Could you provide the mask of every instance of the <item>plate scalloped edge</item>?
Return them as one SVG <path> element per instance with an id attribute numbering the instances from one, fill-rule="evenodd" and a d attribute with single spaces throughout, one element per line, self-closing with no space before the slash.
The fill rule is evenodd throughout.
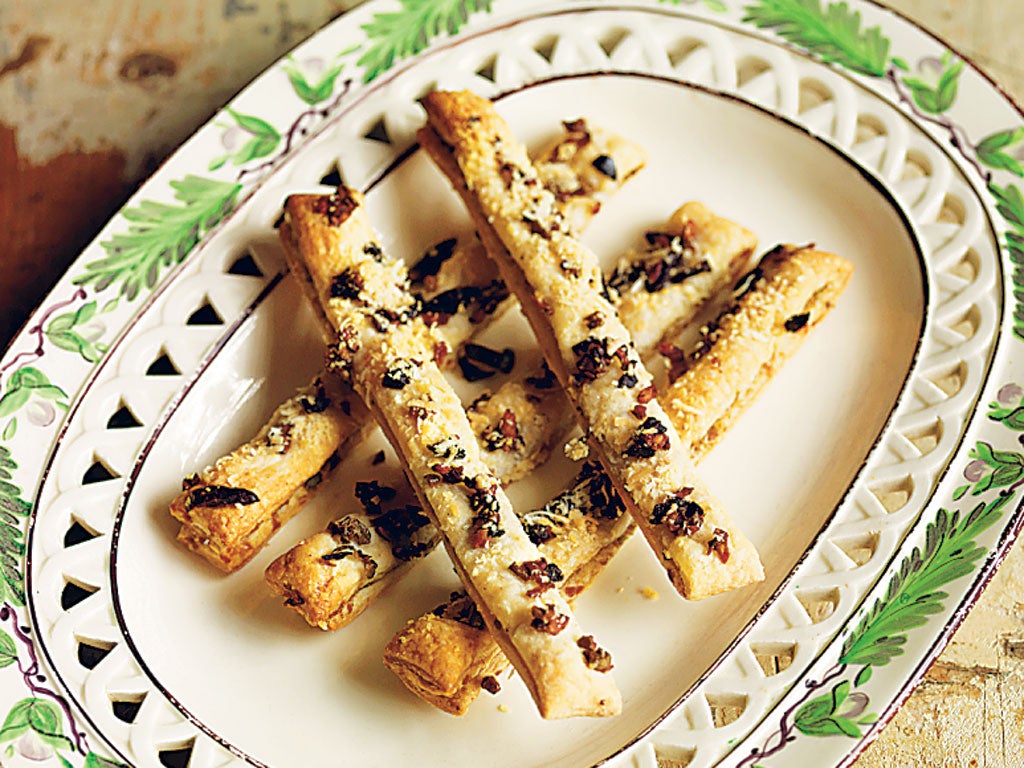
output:
<path id="1" fill-rule="evenodd" d="M 400 3 L 374 2 L 352 12 L 300 48 L 251 87 L 179 152 L 106 228 L 42 305 L 0 364 L 2 424 L 0 506 L 8 515 L 2 537 L 4 594 L 0 656 L 11 704 L 0 739 L 15 750 L 48 749 L 56 764 L 104 765 L 64 696 L 48 685 L 23 609 L 22 559 L 34 495 L 20 489 L 42 484 L 49 448 L 63 428 L 59 412 L 75 406 L 74 394 L 130 323 L 185 265 L 202 254 L 196 247 L 287 157 L 313 123 L 321 131 L 337 108 L 359 97 L 361 86 L 344 78 L 377 79 L 404 50 L 386 51 L 389 30 L 373 26 L 388 9 L 413 14 Z M 680 61 L 645 61 L 628 34 L 607 43 L 606 62 L 623 67 L 668 65 L 674 74 L 729 92 L 807 125 L 810 131 L 844 147 L 904 197 L 904 204 L 934 225 L 940 271 L 934 287 L 961 294 L 962 302 L 937 302 L 938 343 L 978 344 L 988 332 L 1018 345 L 1023 321 L 1013 315 L 1011 288 L 1024 282 L 1013 266 L 1024 257 L 1024 198 L 1014 181 L 1024 170 L 1015 153 L 1024 138 L 1019 114 L 984 79 L 941 45 L 877 6 L 853 2 L 841 31 L 839 3 L 818 21 L 835 36 L 828 47 L 809 44 L 792 12 L 798 3 L 777 2 L 630 4 L 707 20 L 777 44 L 776 29 L 804 56 L 767 56 L 751 70 L 752 60 L 688 57 Z M 821 601 L 790 601 L 789 608 L 817 623 L 823 654 L 812 669 L 787 656 L 787 643 L 764 642 L 765 654 L 747 657 L 747 672 L 776 670 L 790 691 L 763 722 L 764 709 L 709 681 L 638 747 L 622 758 L 639 766 L 707 764 L 717 759 L 725 742 L 736 738 L 728 763 L 768 765 L 811 750 L 822 764 L 843 762 L 878 731 L 869 710 L 880 707 L 884 717 L 939 648 L 968 599 L 991 572 L 1017 530 L 1011 514 L 1024 466 L 1016 435 L 1024 429 L 1022 379 L 1002 342 L 989 363 L 1002 372 L 976 398 L 968 395 L 982 384 L 981 373 L 956 365 L 924 364 L 924 387 L 914 393 L 928 410 L 953 401 L 964 419 L 975 401 L 989 404 L 969 425 L 957 462 L 909 485 L 894 477 L 845 507 L 889 515 L 908 509 L 909 538 L 884 576 L 875 557 L 860 564 L 841 548 L 848 570 L 863 568 L 864 580 L 877 583 L 855 620 L 845 629 L 834 619 L 850 613 L 812 614 Z M 954 160 L 969 189 L 949 196 L 954 179 L 903 178 L 910 158 L 919 170 L 932 171 L 926 145 L 873 155 L 881 144 L 863 130 L 899 133 L 898 122 L 858 120 L 853 84 L 872 90 L 939 141 L 956 140 Z M 962 200 L 973 191 L 1001 238 L 1001 265 L 982 260 L 970 247 L 987 227 Z M 480 31 L 512 17 L 512 2 L 472 3 L 464 32 Z M 809 108 L 798 69 L 816 56 L 829 60 L 828 87 Z M 983 306 L 965 289 L 991 281 L 1005 270 L 1006 295 L 1000 336 L 998 310 Z M 409 140 L 409 110 L 382 111 L 387 142 L 398 147 Z M 292 106 L 287 118 L 265 119 L 247 110 L 254 92 Z M 943 436 L 916 429 L 928 421 L 908 417 L 907 443 L 935 450 Z M 509 88 L 515 75 L 504 71 L 492 87 Z M 551 5 L 518 3 L 515 16 Z M 205 172 L 192 174 L 198 158 L 206 161 Z M 464 20 L 460 14 L 450 20 L 457 31 Z M 537 56 L 526 62 L 547 71 Z"/>

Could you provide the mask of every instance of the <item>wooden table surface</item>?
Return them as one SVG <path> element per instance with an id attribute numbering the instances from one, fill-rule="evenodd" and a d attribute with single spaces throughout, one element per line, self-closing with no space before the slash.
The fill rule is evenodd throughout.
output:
<path id="1" fill-rule="evenodd" d="M 7 233 L 0 256 L 0 347 L 6 343 L 47 289 L 134 188 L 186 137 L 256 74 L 331 18 L 356 3 L 352 0 L 217 0 L 93 0 L 87 13 L 65 0 L 6 0 L 0 3 L 0 231 Z M 1015 546 L 975 608 L 904 707 L 857 763 L 858 768 L 905 766 L 1024 766 L 1024 602 L 1024 543 Z M 1019 98 L 1024 100 L 1024 58 L 1016 50 L 1024 35 L 1023 0 L 891 0 L 887 3 L 944 38 Z"/>

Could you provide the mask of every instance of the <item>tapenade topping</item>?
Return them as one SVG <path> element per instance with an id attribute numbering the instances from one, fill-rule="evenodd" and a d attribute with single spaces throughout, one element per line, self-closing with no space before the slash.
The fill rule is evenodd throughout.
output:
<path id="1" fill-rule="evenodd" d="M 370 463 L 374 466 L 378 466 L 385 461 L 385 451 L 380 449 L 372 458 Z"/>
<path id="2" fill-rule="evenodd" d="M 377 570 L 377 564 L 375 560 L 367 554 L 349 544 L 342 544 L 331 551 L 322 555 L 320 559 L 325 563 L 332 566 L 338 561 L 352 557 L 354 557 L 362 563 L 365 572 L 366 578 L 373 578 Z"/>
<path id="3" fill-rule="evenodd" d="M 553 605 L 549 604 L 542 606 L 533 606 L 531 610 L 532 616 L 531 625 L 533 628 L 551 635 L 556 635 L 563 631 L 569 622 L 569 617 L 563 614 L 559 614 Z"/>
<path id="4" fill-rule="evenodd" d="M 390 389 L 400 390 L 409 384 L 416 369 L 414 362 L 408 359 L 401 359 L 394 364 L 391 368 L 386 371 L 382 378 L 381 383 L 383 387 Z"/>
<path id="5" fill-rule="evenodd" d="M 535 522 L 524 523 L 523 527 L 525 532 L 532 543 L 538 546 L 554 538 L 555 534 L 551 527 L 543 523 Z"/>
<path id="6" fill-rule="evenodd" d="M 451 592 L 448 602 L 436 607 L 432 612 L 436 617 L 453 620 L 475 629 L 481 630 L 485 629 L 485 623 L 474 601 L 463 592 Z"/>
<path id="7" fill-rule="evenodd" d="M 658 352 L 667 360 L 669 365 L 668 378 L 671 383 L 677 380 L 685 371 L 687 367 L 686 353 L 679 347 L 669 342 L 660 342 L 658 346 Z"/>
<path id="8" fill-rule="evenodd" d="M 267 431 L 266 440 L 268 447 L 274 448 L 278 453 L 283 454 L 287 453 L 291 446 L 291 434 L 294 425 L 291 423 L 284 423 L 271 426 Z"/>
<path id="9" fill-rule="evenodd" d="M 382 263 L 384 259 L 384 255 L 380 245 L 374 242 L 370 242 L 363 246 L 363 253 L 371 257 L 376 263 Z"/>
<path id="10" fill-rule="evenodd" d="M 299 400 L 299 404 L 305 413 L 309 414 L 322 412 L 328 408 L 331 402 L 321 381 L 318 378 L 314 386 L 314 396 L 312 400 L 308 397 L 304 396 Z"/>
<path id="11" fill-rule="evenodd" d="M 422 553 L 429 544 L 415 542 L 412 537 L 430 522 L 428 518 L 418 506 L 408 505 L 389 510 L 377 516 L 373 521 L 374 530 L 386 541 L 390 544 L 394 555 L 400 559 L 409 559 Z"/>
<path id="12" fill-rule="evenodd" d="M 325 216 L 330 226 L 340 226 L 358 206 L 357 202 L 349 195 L 337 193 L 318 197 L 314 200 L 312 208 L 314 212 Z"/>
<path id="13" fill-rule="evenodd" d="M 733 289 L 734 298 L 739 299 L 755 289 L 758 283 L 763 277 L 763 271 L 760 266 L 756 266 L 738 280 Z"/>
<path id="14" fill-rule="evenodd" d="M 525 382 L 532 387 L 539 390 L 548 390 L 554 388 L 557 382 L 556 378 L 552 370 L 544 363 L 539 374 L 530 376 L 525 379 Z"/>
<path id="15" fill-rule="evenodd" d="M 587 486 L 586 490 L 589 503 L 589 511 L 591 515 L 604 519 L 618 519 L 625 511 L 625 506 L 615 489 L 609 477 L 598 464 L 591 462 L 586 462 L 577 477 L 577 483 L 587 481 Z"/>
<path id="16" fill-rule="evenodd" d="M 594 381 L 609 368 L 612 358 L 607 349 L 607 340 L 589 337 L 572 346 L 572 351 L 576 357 L 576 371 L 573 375 L 575 382 L 581 385 Z"/>
<path id="17" fill-rule="evenodd" d="M 523 447 L 524 441 L 518 429 L 516 415 L 511 409 L 506 409 L 502 415 L 496 427 L 485 436 L 485 445 L 489 451 L 496 451 L 511 452 Z"/>
<path id="18" fill-rule="evenodd" d="M 373 516 L 380 513 L 383 504 L 393 500 L 397 494 L 396 489 L 387 486 L 383 486 L 376 480 L 355 482 L 354 494 L 369 515 Z"/>
<path id="19" fill-rule="evenodd" d="M 610 653 L 599 646 L 592 635 L 586 635 L 581 637 L 577 641 L 577 646 L 582 649 L 584 661 L 587 667 L 599 672 L 609 672 L 613 667 L 612 659 Z"/>
<path id="20" fill-rule="evenodd" d="M 349 267 L 333 277 L 331 281 L 329 290 L 331 298 L 338 298 L 352 300 L 359 300 L 362 292 L 365 287 L 364 279 L 357 269 L 353 267 Z"/>
<path id="21" fill-rule="evenodd" d="M 191 473 L 182 479 L 182 491 L 188 490 L 198 485 L 202 482 L 198 473 Z"/>
<path id="22" fill-rule="evenodd" d="M 513 349 L 509 348 L 497 350 L 475 343 L 466 343 L 463 347 L 458 359 L 459 366 L 468 381 L 475 381 L 491 377 L 498 372 L 508 374 L 514 369 L 516 357 Z"/>
<path id="23" fill-rule="evenodd" d="M 670 442 L 666 425 L 655 417 L 649 415 L 637 430 L 624 452 L 627 456 L 640 459 L 652 458 L 658 450 L 669 450 Z"/>
<path id="24" fill-rule="evenodd" d="M 526 582 L 536 584 L 526 593 L 530 597 L 536 597 L 552 588 L 559 582 L 564 580 L 564 575 L 557 565 L 543 558 L 519 563 L 513 563 L 508 567 L 517 577 Z"/>
<path id="25" fill-rule="evenodd" d="M 713 553 L 717 555 L 719 559 L 723 564 L 727 563 L 730 556 L 729 539 L 729 535 L 727 531 L 716 527 L 713 532 L 712 536 L 707 543 L 707 552 L 709 555 Z"/>
<path id="26" fill-rule="evenodd" d="M 617 170 L 613 158 L 608 155 L 602 154 L 593 160 L 592 164 L 594 168 L 604 175 L 612 180 L 617 180 Z"/>
<path id="27" fill-rule="evenodd" d="M 593 330 L 602 325 L 605 321 L 604 317 L 600 311 L 596 311 L 584 317 L 584 323 L 588 329 Z"/>
<path id="28" fill-rule="evenodd" d="M 641 281 L 645 290 L 650 293 L 658 292 L 670 284 L 677 284 L 697 274 L 710 271 L 712 266 L 706 259 L 700 258 L 690 244 L 694 230 L 692 222 L 688 222 L 681 235 L 659 232 L 647 232 L 645 236 L 650 250 L 644 257 L 619 267 L 609 280 L 609 286 L 622 293 Z"/>
<path id="29" fill-rule="evenodd" d="M 369 528 L 353 515 L 348 515 L 342 518 L 330 522 L 327 527 L 327 532 L 345 542 L 358 545 L 368 545 L 372 538 Z"/>
<path id="30" fill-rule="evenodd" d="M 501 691 L 501 687 L 499 682 L 494 676 L 486 676 L 481 679 L 480 684 L 482 689 L 491 694 L 494 695 Z"/>
<path id="31" fill-rule="evenodd" d="M 435 457 L 456 461 L 466 458 L 466 453 L 465 449 L 459 442 L 457 437 L 450 436 L 427 446 L 428 448 Z"/>
<path id="32" fill-rule="evenodd" d="M 475 489 L 469 495 L 470 508 L 476 512 L 471 522 L 469 532 L 469 540 L 472 547 L 479 548 L 486 547 L 491 540 L 505 534 L 505 530 L 500 526 L 500 503 L 493 489 Z"/>
<path id="33" fill-rule="evenodd" d="M 460 465 L 450 465 L 438 463 L 431 466 L 432 472 L 436 473 L 442 482 L 449 484 L 458 484 L 464 481 L 464 467 Z"/>
<path id="34" fill-rule="evenodd" d="M 792 316 L 787 319 L 784 324 L 786 331 L 793 333 L 797 332 L 806 326 L 810 317 L 810 312 L 804 312 Z"/>
<path id="35" fill-rule="evenodd" d="M 659 525 L 664 524 L 673 535 L 684 535 L 691 536 L 699 530 L 703 524 L 704 518 L 704 509 L 700 504 L 687 498 L 692 492 L 692 488 L 685 487 L 679 490 L 672 496 L 654 506 L 649 521 L 652 525 Z"/>
<path id="36" fill-rule="evenodd" d="M 410 280 L 414 283 L 424 282 L 425 278 L 436 276 L 444 262 L 451 258 L 457 243 L 456 238 L 450 238 L 436 244 L 429 250 L 410 268 L 409 273 Z"/>
<path id="37" fill-rule="evenodd" d="M 591 142 L 591 135 L 587 126 L 585 119 L 579 118 L 571 121 L 563 121 L 562 125 L 567 133 L 566 143 L 570 142 L 575 143 L 577 147 L 582 148 Z"/>
<path id="38" fill-rule="evenodd" d="M 259 497 L 252 491 L 247 489 L 215 485 L 205 485 L 196 488 L 188 493 L 184 502 L 185 509 L 206 508 L 241 505 L 245 506 L 259 502 Z"/>

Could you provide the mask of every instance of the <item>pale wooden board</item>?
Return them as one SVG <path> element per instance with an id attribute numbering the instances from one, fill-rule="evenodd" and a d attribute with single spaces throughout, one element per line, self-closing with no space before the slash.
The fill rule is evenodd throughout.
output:
<path id="1" fill-rule="evenodd" d="M 0 179 L 0 226 L 10 234 L 0 284 L 0 345 L 4 344 L 45 289 L 127 194 L 168 153 L 253 76 L 355 0 L 298 0 L 288 3 L 236 0 L 167 2 L 160 0 L 94 0 L 84 17 L 73 5 L 54 0 L 9 0 L 0 5 Z M 858 768 L 929 766 L 1024 766 L 1024 602 L 1024 543 L 1014 547 L 980 601 L 908 702 L 857 763 Z M 1024 0 L 891 0 L 888 4 L 944 38 L 976 62 L 1018 100 L 1024 100 L 1024 56 L 1019 51 L 1024 34 Z M 73 193 L 87 184 L 89 195 Z"/>

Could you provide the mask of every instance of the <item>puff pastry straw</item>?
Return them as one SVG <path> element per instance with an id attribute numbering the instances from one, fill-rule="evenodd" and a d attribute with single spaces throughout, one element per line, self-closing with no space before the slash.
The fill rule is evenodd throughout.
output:
<path id="1" fill-rule="evenodd" d="M 681 436 L 691 442 L 691 453 L 697 462 L 714 446 L 813 329 L 827 315 L 849 280 L 853 265 L 838 256 L 808 248 L 783 246 L 768 254 L 741 283 L 736 302 L 701 334 L 701 338 L 685 358 L 685 370 L 661 396 Z M 500 650 L 480 624 L 470 598 L 458 592 L 434 611 L 410 621 L 385 647 L 384 662 L 416 696 L 451 714 L 463 715 L 482 690 L 497 691 L 498 677 L 509 667 Z M 574 597 L 594 579 L 632 529 L 622 527 L 600 502 L 599 473 L 587 466 L 570 490 L 535 515 L 542 520 L 551 520 L 551 509 L 558 510 L 568 519 L 593 519 L 592 529 L 566 538 L 556 529 L 562 549 L 549 551 L 545 542 L 539 549 L 568 574 L 566 591 Z"/>
<path id="2" fill-rule="evenodd" d="M 170 504 L 170 513 L 182 524 L 177 539 L 223 572 L 234 572 L 250 560 L 282 525 L 302 509 L 310 497 L 329 476 L 348 446 L 362 437 L 362 430 L 371 422 L 358 398 L 347 389 L 323 373 L 280 406 L 254 437 L 204 470 L 185 479 L 181 493 Z M 417 287 L 423 293 L 424 311 L 434 318 L 438 341 L 452 351 L 509 306 L 508 293 L 475 236 L 466 234 L 443 240 L 412 269 Z M 646 158 L 640 146 L 582 120 L 563 123 L 564 134 L 539 155 L 538 166 L 545 184 L 552 190 L 564 215 L 575 227 L 584 228 L 603 203 L 644 165 Z M 329 339 L 333 334 L 305 274 L 296 275 Z M 287 451 L 276 436 L 291 433 Z M 310 402 L 326 386 L 332 394 Z M 453 354 L 441 361 L 450 365 L 455 358 Z"/>
<path id="3" fill-rule="evenodd" d="M 484 462 L 462 405 L 434 360 L 434 338 L 416 313 L 417 304 L 410 291 L 404 265 L 383 255 L 357 192 L 341 188 L 332 196 L 293 195 L 287 199 L 280 234 L 289 260 L 300 259 L 316 285 L 327 317 L 337 329 L 339 342 L 331 365 L 362 398 L 398 454 L 423 507 L 428 510 L 457 571 L 487 625 L 527 685 L 543 717 L 605 716 L 618 713 L 622 702 L 609 671 L 608 653 L 598 647 L 592 636 L 584 634 L 557 584 L 564 576 L 542 557 L 523 529 L 505 493 Z"/>
<path id="4" fill-rule="evenodd" d="M 591 445 L 678 592 L 688 599 L 700 599 L 764 579 L 763 570 L 755 549 L 696 475 L 688 450 L 655 397 L 654 383 L 605 291 L 597 257 L 569 233 L 549 191 L 544 190 L 526 152 L 490 102 L 471 93 L 433 92 L 423 99 L 429 123 L 419 134 L 420 142 L 460 193 L 484 243 L 508 286 L 517 297 L 550 366 L 576 408 Z"/>
<path id="5" fill-rule="evenodd" d="M 624 293 L 630 294 L 630 311 L 622 315 L 628 328 L 658 329 L 660 333 L 691 320 L 706 301 L 734 282 L 749 265 L 749 253 L 756 243 L 753 235 L 737 224 L 717 216 L 700 203 L 689 201 L 676 210 L 664 225 L 646 234 L 644 246 L 622 258 L 611 274 L 620 276 L 638 274 L 645 275 L 630 285 L 620 280 Z M 427 551 L 421 548 L 411 549 L 402 541 L 387 548 L 362 512 L 353 511 L 332 521 L 325 530 L 302 540 L 272 562 L 264 574 L 268 585 L 312 626 L 335 631 L 353 620 L 372 602 L 362 586 L 372 586 L 374 594 L 401 576 L 404 562 Z M 488 465 L 504 484 L 524 476 L 545 460 L 551 447 L 576 421 L 553 377 L 546 373 L 507 381 L 493 394 L 484 394 L 466 409 Z M 703 265 L 687 278 L 673 280 L 650 280 L 667 261 L 673 263 L 684 248 L 691 262 Z M 350 551 L 354 545 L 340 535 L 353 519 L 361 522 L 368 532 L 350 557 L 339 557 L 339 551 Z M 560 524 L 556 530 L 563 539 L 573 528 Z M 418 532 L 419 541 L 429 541 L 428 531 Z M 549 507 L 559 509 L 566 505 L 557 499 Z M 574 498 L 571 488 L 558 499 Z M 653 345 L 640 349 L 644 354 L 655 352 Z M 371 469 L 366 479 L 388 482 L 375 477 Z M 529 524 L 526 529 L 540 531 L 536 522 Z M 663 299 L 666 292 L 674 294 L 670 302 Z"/>

